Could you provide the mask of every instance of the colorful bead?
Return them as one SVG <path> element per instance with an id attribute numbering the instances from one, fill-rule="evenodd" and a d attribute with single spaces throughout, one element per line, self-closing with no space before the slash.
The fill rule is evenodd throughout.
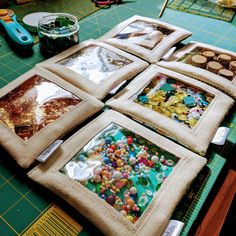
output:
<path id="1" fill-rule="evenodd" d="M 94 182 L 97 183 L 101 182 L 101 176 L 99 175 L 95 175 L 94 178 Z"/>
<path id="2" fill-rule="evenodd" d="M 124 166 L 124 164 L 122 160 L 120 159 L 119 158 L 116 162 L 116 164 L 119 168 L 120 167 Z"/>
<path id="3" fill-rule="evenodd" d="M 159 160 L 158 156 L 155 155 L 151 157 L 151 161 L 155 163 L 157 163 Z"/>
<path id="4" fill-rule="evenodd" d="M 115 203 L 115 199 L 116 201 L 115 195 L 111 195 L 106 198 L 106 202 L 113 206 Z"/>
<path id="5" fill-rule="evenodd" d="M 139 177 L 138 178 L 138 182 L 142 185 L 144 186 L 148 185 L 148 181 L 146 176 L 141 176 Z"/>
<path id="6" fill-rule="evenodd" d="M 153 194 L 154 193 L 150 190 L 147 190 L 146 193 L 148 196 L 152 196 Z"/>
<path id="7" fill-rule="evenodd" d="M 135 157 L 131 157 L 129 160 L 129 161 L 131 165 L 135 165 L 136 161 L 136 158 Z"/>
<path id="8" fill-rule="evenodd" d="M 128 215 L 127 214 L 126 219 L 133 223 L 134 221 L 134 217 L 130 215 Z"/>
<path id="9" fill-rule="evenodd" d="M 135 195 L 137 192 L 137 188 L 133 187 L 130 188 L 130 193 Z"/>
<path id="10" fill-rule="evenodd" d="M 112 142 L 112 138 L 110 137 L 106 137 L 105 140 L 106 145 L 107 144 L 111 144 Z"/>
<path id="11" fill-rule="evenodd" d="M 113 174 L 113 178 L 116 180 L 120 180 L 122 177 L 122 175 L 120 171 L 115 171 Z"/>
<path id="12" fill-rule="evenodd" d="M 127 139 L 127 143 L 128 145 L 132 145 L 133 143 L 133 138 L 130 136 L 128 136 Z"/>
<path id="13" fill-rule="evenodd" d="M 90 149 L 86 148 L 86 151 L 81 151 L 76 155 L 74 163 L 73 160 L 67 164 L 69 174 L 73 179 L 74 173 L 74 168 L 80 164 L 86 168 L 80 170 L 89 176 L 88 180 L 79 182 L 94 192 L 105 201 L 119 211 L 133 223 L 137 221 L 153 198 L 153 194 L 162 183 L 172 170 L 178 159 L 172 155 L 162 155 L 163 151 L 143 138 L 126 130 L 127 135 L 121 134 L 125 128 L 120 128 L 116 130 L 112 129 L 108 129 L 101 138 L 97 137 L 87 145 Z M 118 133 L 117 136 L 111 136 L 112 133 Z M 140 194 L 139 191 L 145 191 L 145 194 Z M 168 169 L 165 174 L 163 167 Z M 99 144 L 94 145 L 99 139 Z M 160 173 L 158 181 L 156 177 Z M 112 125 L 118 128 L 118 125 Z"/>
<path id="14" fill-rule="evenodd" d="M 134 200 L 132 198 L 128 198 L 126 201 L 126 204 L 130 206 L 131 207 L 135 206 L 134 205 Z"/>

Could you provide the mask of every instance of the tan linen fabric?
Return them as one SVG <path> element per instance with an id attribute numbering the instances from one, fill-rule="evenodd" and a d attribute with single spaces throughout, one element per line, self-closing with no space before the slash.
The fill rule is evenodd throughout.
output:
<path id="1" fill-rule="evenodd" d="M 221 92 L 199 81 L 175 72 L 153 65 L 152 65 L 133 80 L 126 88 L 111 99 L 105 104 L 120 112 L 128 115 L 135 119 L 152 127 L 168 136 L 173 138 L 190 149 L 204 156 L 210 143 L 222 121 L 234 102 L 233 99 Z M 179 81 L 201 90 L 205 91 L 214 96 L 214 98 L 195 126 L 191 129 L 185 125 L 179 123 L 168 117 L 143 106 L 133 101 L 132 97 L 136 94 L 152 80 L 158 73 L 162 73 L 166 75 L 174 78 Z"/>
<path id="2" fill-rule="evenodd" d="M 156 236 L 161 235 L 176 206 L 186 191 L 197 174 L 206 163 L 206 159 L 201 157 L 142 126 L 121 114 L 111 110 L 108 110 L 77 132 L 60 147 L 47 162 L 41 164 L 28 173 L 28 176 L 40 184 L 57 194 L 66 201 L 97 226 L 106 235 L 111 235 L 122 236 L 126 235 L 133 236 Z M 152 201 L 146 210 L 135 224 L 131 223 L 126 219 L 114 208 L 78 182 L 59 172 L 62 167 L 98 133 L 108 126 L 112 122 L 124 127 L 145 138 L 161 148 L 175 155 L 181 159 L 175 167 L 172 172 L 154 196 Z"/>
<path id="3" fill-rule="evenodd" d="M 41 152 L 49 146 L 53 142 L 60 137 L 77 125 L 92 115 L 101 110 L 104 104 L 82 91 L 65 81 L 61 78 L 44 69 L 35 67 L 35 68 L 29 71 L 13 81 L 1 89 L 0 94 L 0 98 L 7 94 L 14 89 L 33 76 L 38 75 L 49 81 L 53 82 L 62 88 L 72 93 L 78 97 L 82 100 L 75 108 L 67 112 L 50 124 L 47 125 L 39 131 L 26 141 L 21 138 L 0 121 L 0 133 L 1 131 L 0 140 L 1 146 L 5 148 L 11 155 L 21 167 L 26 168 L 30 166 Z"/>
<path id="4" fill-rule="evenodd" d="M 199 68 L 192 65 L 188 64 L 178 61 L 178 60 L 186 54 L 189 53 L 197 47 L 204 48 L 204 49 L 213 51 L 217 53 L 226 54 L 231 56 L 236 59 L 236 53 L 234 52 L 219 48 L 207 44 L 191 41 L 193 42 L 191 42 L 181 49 L 175 52 L 171 57 L 168 62 L 164 61 L 158 62 L 157 64 L 162 67 L 182 73 L 190 76 L 206 83 L 220 90 L 233 97 L 234 98 L 236 98 L 236 75 L 232 81 L 231 81 L 219 75 L 213 73 L 205 69 Z"/>
<path id="5" fill-rule="evenodd" d="M 120 83 L 125 80 L 129 80 L 148 67 L 148 63 L 136 57 L 114 47 L 96 40 L 91 39 L 83 42 L 78 45 L 76 45 L 65 51 L 39 64 L 38 65 L 43 67 L 47 69 L 60 76 L 77 87 L 87 92 L 98 99 L 102 99 L 114 88 Z M 63 65 L 61 65 L 57 62 L 69 57 L 80 50 L 90 46 L 99 46 L 111 51 L 121 56 L 126 58 L 132 62 L 124 66 L 116 71 L 107 78 L 100 84 L 94 82 L 90 80 L 84 76 L 70 69 Z"/>
<path id="6" fill-rule="evenodd" d="M 175 44 L 188 37 L 192 35 L 192 33 L 182 28 L 178 27 L 172 25 L 156 19 L 134 15 L 134 16 L 122 22 L 113 28 L 107 33 L 100 37 L 100 40 L 122 49 L 135 55 L 151 63 L 155 63 L 160 60 L 163 55 Z M 154 23 L 159 25 L 163 27 L 174 31 L 163 39 L 151 50 L 145 48 L 136 44 L 125 41 L 121 39 L 114 38 L 118 33 L 130 24 L 138 20 L 143 21 L 150 23 Z"/>

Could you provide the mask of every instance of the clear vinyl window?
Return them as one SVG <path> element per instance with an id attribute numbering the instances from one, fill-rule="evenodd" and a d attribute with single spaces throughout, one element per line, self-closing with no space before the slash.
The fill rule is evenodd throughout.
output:
<path id="1" fill-rule="evenodd" d="M 119 39 L 126 40 L 131 43 L 136 44 L 147 49 L 151 50 L 162 40 L 167 36 L 173 32 L 175 31 L 170 29 L 169 29 L 156 23 L 152 23 L 144 21 L 138 20 L 137 20 L 127 26 L 120 32 L 116 35 L 113 37 Z"/>
<path id="2" fill-rule="evenodd" d="M 172 171 L 180 159 L 174 155 L 169 153 L 142 137 L 129 130 L 114 123 L 113 122 L 94 137 L 64 166 L 59 170 L 64 174 L 77 181 L 78 181 L 105 201 L 112 206 L 124 216 L 128 220 L 135 223 L 146 209 L 152 200 L 155 194 Z"/>
<path id="3" fill-rule="evenodd" d="M 100 84 L 105 81 L 110 76 L 118 70 L 127 65 L 133 62 L 132 61 L 124 57 L 101 46 L 92 45 L 82 49 L 66 58 L 58 62 L 61 65 L 63 65 L 88 79 L 97 84 Z"/>
<path id="4" fill-rule="evenodd" d="M 56 84 L 43 78 L 39 75 L 35 75 L 24 82 L 19 86 L 10 92 L 0 99 L 0 120 L 10 129 L 20 137 L 25 140 L 27 140 L 40 130 L 50 123 L 54 122 L 54 121 L 80 103 L 81 99 L 74 95 L 70 92 L 65 90 Z"/>
<path id="5" fill-rule="evenodd" d="M 223 53 L 219 53 L 213 50 L 205 48 L 200 47 L 196 47 L 191 51 L 185 54 L 180 58 L 177 60 L 184 63 L 190 64 L 196 67 L 198 67 L 219 75 L 231 81 L 236 77 L 236 57 L 234 57 L 228 54 Z"/>
<path id="6" fill-rule="evenodd" d="M 139 93 L 134 95 L 131 99 L 135 102 L 143 106 L 168 117 L 191 128 L 193 128 L 201 117 L 211 102 L 214 97 L 206 92 L 200 90 L 178 81 L 174 78 L 169 77 L 163 74 L 158 73 L 151 81 L 147 86 L 142 89 Z"/>

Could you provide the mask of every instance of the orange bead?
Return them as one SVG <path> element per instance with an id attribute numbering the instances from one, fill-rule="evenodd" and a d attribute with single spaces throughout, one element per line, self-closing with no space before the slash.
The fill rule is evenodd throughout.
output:
<path id="1" fill-rule="evenodd" d="M 114 152 L 118 155 L 122 154 L 121 153 L 121 150 L 119 150 L 121 149 L 117 150 Z"/>
<path id="2" fill-rule="evenodd" d="M 131 207 L 135 206 L 133 205 L 135 204 L 133 199 L 131 198 L 130 198 L 126 200 L 126 204 L 130 206 Z"/>
<path id="3" fill-rule="evenodd" d="M 115 145 L 111 145 L 110 147 L 114 152 L 116 150 L 116 146 Z"/>
<path id="4" fill-rule="evenodd" d="M 110 174 L 109 173 L 107 170 L 103 170 L 102 173 L 103 176 L 109 177 Z"/>

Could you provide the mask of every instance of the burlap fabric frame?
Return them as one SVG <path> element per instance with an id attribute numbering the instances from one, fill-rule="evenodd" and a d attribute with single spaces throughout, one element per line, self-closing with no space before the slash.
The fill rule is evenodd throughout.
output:
<path id="1" fill-rule="evenodd" d="M 77 87 L 85 91 L 98 99 L 102 99 L 114 88 L 120 83 L 125 80 L 129 80 L 148 67 L 148 63 L 132 55 L 121 50 L 104 43 L 100 42 L 96 40 L 88 40 L 83 42 L 78 45 L 76 45 L 65 51 L 39 64 L 41 66 L 47 69 L 60 76 Z M 100 85 L 92 81 L 80 74 L 70 69 L 63 65 L 61 65 L 57 62 L 69 57 L 73 54 L 84 48 L 85 48 L 90 46 L 99 46 L 118 54 L 130 60 L 132 62 L 129 64 L 124 66 L 116 71 L 102 82 Z"/>
<path id="2" fill-rule="evenodd" d="M 192 33 L 182 28 L 171 25 L 162 21 L 151 18 L 136 15 L 122 22 L 113 28 L 107 33 L 100 37 L 100 40 L 133 54 L 151 63 L 155 63 L 159 61 L 164 54 L 175 44 L 188 37 L 191 36 Z M 114 38 L 117 34 L 130 24 L 138 20 L 150 23 L 157 24 L 163 28 L 167 28 L 174 31 L 163 39 L 151 50 L 148 49 L 136 44 L 131 43 L 126 40 Z"/>
<path id="3" fill-rule="evenodd" d="M 197 47 L 203 48 L 207 50 L 209 50 L 222 54 L 226 54 L 236 58 L 236 53 L 235 53 L 231 51 L 220 48 L 206 44 L 192 41 L 193 42 L 188 43 L 186 46 L 179 50 L 174 53 L 171 57 L 168 62 L 164 61 L 159 62 L 158 65 L 168 69 L 176 71 L 192 77 L 197 79 L 210 85 L 222 91 L 231 96 L 235 99 L 236 97 L 236 74 L 233 80 L 231 81 L 219 75 L 213 73 L 205 69 L 196 67 L 190 64 L 187 64 L 183 62 L 178 61 L 181 57 L 195 49 Z"/>
<path id="4" fill-rule="evenodd" d="M 48 161 L 39 165 L 27 174 L 28 176 L 40 184 L 57 194 L 66 201 L 97 226 L 105 235 L 130 236 L 156 236 L 161 235 L 176 206 L 198 173 L 206 163 L 206 159 L 201 157 L 194 153 L 151 131 L 121 114 L 111 110 L 108 110 L 80 130 L 64 143 Z M 154 144 L 180 158 L 178 163 L 160 188 L 155 194 L 152 201 L 147 208 L 138 221 L 134 224 L 129 221 L 120 213 L 114 208 L 78 182 L 61 173 L 59 170 L 98 133 L 111 123 L 115 123 L 126 128 L 150 141 Z"/>
<path id="5" fill-rule="evenodd" d="M 49 81 L 53 82 L 62 88 L 72 93 L 82 100 L 82 101 L 71 110 L 67 112 L 53 122 L 47 125 L 39 131 L 26 141 L 21 138 L 15 133 L 7 127 L 4 123 L 0 121 L 0 133 L 1 131 L 0 140 L 1 146 L 5 148 L 21 167 L 28 168 L 35 160 L 40 153 L 45 149 L 53 142 L 77 125 L 100 110 L 101 110 L 104 104 L 91 96 L 72 85 L 67 82 L 61 78 L 42 68 L 35 67 L 1 89 L 0 94 L 0 98 L 7 94 L 11 91 L 16 88 L 24 82 L 35 75 L 38 75 Z"/>
<path id="6" fill-rule="evenodd" d="M 229 110 L 234 103 L 233 99 L 216 89 L 208 85 L 181 74 L 159 67 L 155 65 L 152 65 L 133 80 L 126 88 L 111 99 L 106 102 L 107 105 L 120 112 L 126 114 L 139 121 L 153 127 L 168 136 L 173 138 L 190 149 L 203 156 L 204 156 L 210 143 L 222 121 Z M 214 98 L 195 126 L 191 129 L 185 125 L 181 124 L 166 116 L 143 106 L 133 101 L 133 96 L 145 87 L 158 73 L 162 73 L 190 86 L 204 91 L 214 96 Z"/>

